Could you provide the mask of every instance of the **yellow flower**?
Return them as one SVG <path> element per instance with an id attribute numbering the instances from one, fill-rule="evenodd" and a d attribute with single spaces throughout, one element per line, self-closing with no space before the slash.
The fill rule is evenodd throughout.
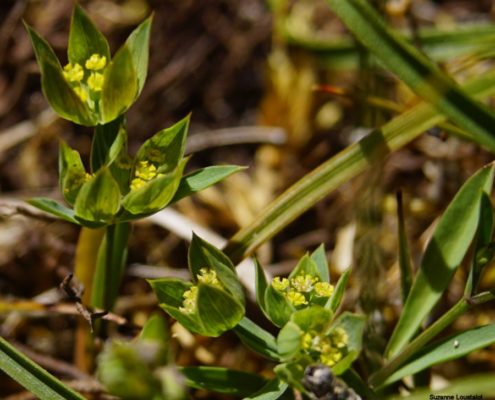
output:
<path id="1" fill-rule="evenodd" d="M 104 77 L 102 73 L 92 72 L 87 81 L 88 86 L 92 91 L 97 92 L 101 91 L 103 86 L 104 81 Z"/>
<path id="2" fill-rule="evenodd" d="M 206 268 L 201 268 L 197 277 L 199 282 L 200 282 L 214 286 L 220 287 L 220 283 L 214 270 Z"/>
<path id="3" fill-rule="evenodd" d="M 180 311 L 186 314 L 191 314 L 195 312 L 196 310 L 196 306 L 197 300 L 198 290 L 197 286 L 192 286 L 189 290 L 185 291 L 183 295 L 184 301 L 183 299 L 182 307 L 179 308 Z"/>
<path id="4" fill-rule="evenodd" d="M 286 278 L 275 277 L 272 281 L 271 284 L 274 289 L 281 292 L 286 290 L 288 288 L 289 284 L 289 280 Z"/>
<path id="5" fill-rule="evenodd" d="M 63 69 L 63 74 L 66 80 L 70 82 L 78 82 L 82 80 L 84 76 L 84 71 L 80 64 L 74 64 L 68 63 L 70 64 L 65 65 Z"/>
<path id="6" fill-rule="evenodd" d="M 294 290 L 291 290 L 287 292 L 286 297 L 287 299 L 292 305 L 297 306 L 304 305 L 308 304 L 308 303 L 304 295 Z"/>
<path id="7" fill-rule="evenodd" d="M 313 288 L 313 284 L 319 279 L 308 274 L 304 275 L 299 275 L 289 281 L 294 289 L 300 292 L 310 292 Z"/>
<path id="8" fill-rule="evenodd" d="M 314 290 L 316 295 L 320 297 L 329 297 L 332 295 L 334 288 L 332 285 L 327 282 L 317 282 L 314 286 Z"/>
<path id="9" fill-rule="evenodd" d="M 151 164 L 147 161 L 140 161 L 136 167 L 135 174 L 135 176 L 144 180 L 148 181 L 156 177 L 157 173 L 157 169 L 155 165 Z"/>
<path id="10" fill-rule="evenodd" d="M 345 348 L 348 342 L 348 335 L 346 331 L 342 328 L 338 327 L 340 328 L 336 328 L 331 334 L 331 336 L 332 344 L 337 348 Z"/>
<path id="11" fill-rule="evenodd" d="M 134 178 L 131 182 L 130 188 L 132 192 L 133 191 L 137 190 L 142 187 L 146 184 L 146 181 L 142 179 L 138 178 Z"/>
<path id="12" fill-rule="evenodd" d="M 92 54 L 90 58 L 86 60 L 85 65 L 86 69 L 95 71 L 100 70 L 104 68 L 106 64 L 106 57 L 98 54 Z"/>
<path id="13" fill-rule="evenodd" d="M 334 366 L 334 365 L 342 359 L 343 355 L 343 353 L 338 349 L 331 347 L 324 353 L 322 353 L 320 357 L 320 361 L 324 364 L 330 367 Z"/>

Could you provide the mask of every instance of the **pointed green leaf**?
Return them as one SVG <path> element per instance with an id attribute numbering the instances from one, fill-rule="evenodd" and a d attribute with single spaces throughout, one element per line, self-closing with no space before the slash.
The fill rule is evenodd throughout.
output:
<path id="1" fill-rule="evenodd" d="M 350 274 L 351 271 L 348 268 L 341 276 L 337 283 L 331 296 L 324 307 L 327 308 L 333 312 L 336 312 L 341 303 Z"/>
<path id="2" fill-rule="evenodd" d="M 71 64 L 77 63 L 83 67 L 84 67 L 86 60 L 90 58 L 94 53 L 106 57 L 107 62 L 110 62 L 110 54 L 108 42 L 80 6 L 76 4 L 72 16 L 69 36 L 68 51 L 68 57 Z"/>
<path id="3" fill-rule="evenodd" d="M 146 322 L 138 336 L 138 342 L 147 344 L 151 343 L 159 354 L 157 354 L 155 359 L 162 361 L 165 365 L 167 362 L 167 358 L 170 336 L 167 321 L 162 314 L 153 314 Z"/>
<path id="4" fill-rule="evenodd" d="M 73 210 L 62 205 L 51 199 L 39 197 L 37 198 L 28 199 L 28 203 L 46 212 L 73 224 L 80 225 L 80 223 L 75 217 Z"/>
<path id="5" fill-rule="evenodd" d="M 129 212 L 136 215 L 149 214 L 156 212 L 167 206 L 173 197 L 177 189 L 187 160 L 183 160 L 179 166 L 173 171 L 165 174 L 161 174 L 146 183 L 141 187 L 131 191 L 125 195 L 122 201 L 123 207 Z"/>
<path id="6" fill-rule="evenodd" d="M 60 64 L 49 44 L 33 29 L 30 26 L 26 25 L 40 69 L 43 92 L 48 101 L 57 114 L 64 118 L 79 124 L 87 126 L 95 125 L 96 121 L 87 105 L 83 103 L 65 80 Z"/>
<path id="7" fill-rule="evenodd" d="M 74 209 L 76 217 L 86 221 L 95 222 L 108 222 L 112 220 L 120 209 L 120 193 L 118 184 L 112 176 L 108 168 L 103 168 L 82 186 L 75 202 Z"/>
<path id="8" fill-rule="evenodd" d="M 278 327 L 282 327 L 289 321 L 291 314 L 296 310 L 289 302 L 282 293 L 273 288 L 273 286 L 269 285 L 265 293 L 265 301 L 266 311 L 268 315 L 271 322 Z"/>
<path id="9" fill-rule="evenodd" d="M 417 94 L 444 113 L 461 127 L 473 134 L 473 139 L 491 148 L 495 145 L 495 137 L 493 131 L 495 124 L 495 114 L 484 105 L 476 101 L 469 96 L 449 77 L 414 47 L 389 28 L 371 4 L 365 0 L 326 0 L 331 8 L 363 45 Z"/>
<path id="10" fill-rule="evenodd" d="M 328 263 L 326 257 L 326 253 L 324 244 L 322 244 L 311 254 L 311 258 L 315 263 L 317 267 L 321 281 L 326 282 L 330 282 L 329 270 Z"/>
<path id="11" fill-rule="evenodd" d="M 191 195 L 209 187 L 221 181 L 232 174 L 244 169 L 244 167 L 229 165 L 223 166 L 213 166 L 200 169 L 182 177 L 178 188 L 171 203 L 178 201 L 183 198 Z"/>
<path id="12" fill-rule="evenodd" d="M 105 69 L 104 74 L 104 80 L 101 97 L 101 123 L 106 123 L 112 121 L 125 112 L 133 103 L 137 95 L 137 78 L 135 69 L 133 65 L 132 55 L 129 49 L 124 46 L 116 54 L 114 58 Z"/>
<path id="13" fill-rule="evenodd" d="M 332 325 L 330 333 L 337 328 L 341 328 L 346 331 L 348 338 L 347 346 L 348 354 L 340 361 L 332 367 L 332 370 L 335 375 L 340 375 L 347 370 L 358 356 L 362 348 L 362 343 L 365 324 L 365 317 L 347 312 L 345 312 L 338 317 Z"/>
<path id="14" fill-rule="evenodd" d="M 333 317 L 333 312 L 320 306 L 316 305 L 300 310 L 296 312 L 291 315 L 291 321 L 298 325 L 304 332 L 308 332 L 312 330 L 323 333 L 327 331 Z"/>
<path id="15" fill-rule="evenodd" d="M 495 341 L 495 324 L 492 324 L 474 328 L 454 335 L 428 347 L 414 360 L 400 368 L 387 379 L 383 384 L 384 387 L 406 376 L 411 375 L 437 364 L 462 357 L 476 350 L 492 345 Z"/>
<path id="16" fill-rule="evenodd" d="M 267 282 L 264 270 L 259 263 L 257 259 L 254 259 L 255 270 L 256 274 L 256 300 L 258 304 L 264 315 L 268 317 L 265 300 L 265 294 L 268 285 Z"/>
<path id="17" fill-rule="evenodd" d="M 398 228 L 399 263 L 401 282 L 401 290 L 403 303 L 405 302 L 409 293 L 412 284 L 413 276 L 413 270 L 411 264 L 411 259 L 405 224 L 404 212 L 403 210 L 402 193 L 398 191 L 397 198 Z"/>
<path id="18" fill-rule="evenodd" d="M 411 338 L 420 326 L 422 322 L 437 302 L 448 285 L 452 276 L 464 257 L 474 237 L 479 219 L 481 197 L 483 192 L 489 193 L 492 188 L 494 168 L 492 164 L 483 168 L 470 178 L 461 188 L 442 216 L 426 249 L 421 263 L 421 267 L 414 282 L 397 325 L 388 344 L 387 353 L 388 357 L 395 356 Z"/>
<path id="19" fill-rule="evenodd" d="M 147 161 L 154 165 L 158 170 L 158 172 L 164 173 L 172 171 L 178 166 L 184 155 L 186 139 L 190 119 L 190 115 L 181 120 L 171 127 L 162 130 L 158 132 L 149 139 L 145 141 L 138 151 L 135 162 L 137 164 L 142 161 Z"/>
<path id="20" fill-rule="evenodd" d="M 317 276 L 321 279 L 318 268 L 314 260 L 307 254 L 301 258 L 296 266 L 290 274 L 288 279 L 301 275 L 306 275 Z"/>
<path id="21" fill-rule="evenodd" d="M 219 280 L 225 289 L 231 293 L 241 304 L 244 304 L 244 293 L 233 264 L 223 253 L 223 252 L 193 233 L 193 237 L 189 248 L 188 257 L 188 261 L 191 273 L 195 282 L 201 268 L 210 268 L 215 271 Z"/>
<path id="22" fill-rule="evenodd" d="M 234 329 L 234 331 L 244 345 L 254 352 L 272 360 L 279 361 L 279 356 L 277 350 L 277 345 L 275 337 L 265 330 L 260 327 L 245 316 Z"/>
<path id="23" fill-rule="evenodd" d="M 137 77 L 138 87 L 137 96 L 141 91 L 145 82 L 147 74 L 149 53 L 149 38 L 153 16 L 150 16 L 133 31 L 128 38 L 125 45 L 129 48 L 132 56 L 133 62 Z"/>
<path id="24" fill-rule="evenodd" d="M 86 172 L 81 160 L 80 155 L 77 151 L 72 149 L 62 140 L 59 147 L 59 184 L 65 200 L 71 205 L 73 205 L 81 187 L 85 183 L 86 177 Z"/>
<path id="25" fill-rule="evenodd" d="M 199 366 L 201 367 L 181 367 L 179 370 L 185 378 L 185 384 L 189 387 L 206 390 L 233 396 L 244 397 L 252 393 L 261 389 L 265 384 L 266 380 L 260 376 L 255 374 L 219 367 Z"/>
<path id="26" fill-rule="evenodd" d="M 224 290 L 205 284 L 199 283 L 198 288 L 197 312 L 198 318 L 202 323 L 204 330 L 198 333 L 207 336 L 216 337 L 235 327 L 244 316 L 245 311 L 244 306 L 231 295 Z"/>

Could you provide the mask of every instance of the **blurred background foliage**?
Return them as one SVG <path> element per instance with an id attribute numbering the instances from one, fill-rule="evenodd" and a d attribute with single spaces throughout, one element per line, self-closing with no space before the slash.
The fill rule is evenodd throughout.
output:
<path id="1" fill-rule="evenodd" d="M 151 12 L 155 13 L 151 41 L 149 78 L 137 103 L 128 114 L 130 152 L 155 132 L 192 112 L 188 153 L 195 153 L 188 168 L 225 163 L 250 166 L 221 184 L 178 203 L 173 209 L 182 216 L 226 238 L 257 217 L 258 212 L 284 189 L 325 160 L 418 101 L 408 89 L 383 69 L 351 38 L 323 0 L 210 0 L 206 2 L 190 0 L 88 0 L 80 2 L 116 50 L 132 29 Z M 73 364 L 74 330 L 78 316 L 75 308 L 61 308 L 65 296 L 56 288 L 72 269 L 78 228 L 42 215 L 21 202 L 28 197 L 42 195 L 60 198 L 57 183 L 57 138 L 63 138 L 88 161 L 92 132 L 55 117 L 41 93 L 38 70 L 22 20 L 26 20 L 50 42 L 64 64 L 72 0 L 5 0 L 0 5 L 0 331 L 31 357 L 61 377 L 73 381 L 76 389 L 98 394 L 101 388 Z M 312 208 L 256 253 L 274 276 L 289 272 L 299 256 L 325 242 L 334 280 L 350 265 L 354 268 L 344 307 L 369 314 L 365 363 L 372 365 L 399 313 L 400 287 L 397 260 L 397 227 L 395 192 L 403 190 L 407 229 L 415 266 L 436 219 L 463 181 L 477 169 L 492 160 L 492 155 L 479 147 L 435 128 L 381 162 L 372 170 L 346 184 Z M 375 0 L 375 4 L 390 23 L 460 82 L 493 68 L 494 6 L 492 1 Z M 115 311 L 117 322 L 110 326 L 111 337 L 131 336 L 156 307 L 156 300 L 144 278 L 186 274 L 186 245 L 181 236 L 184 220 L 162 224 L 156 219 L 134 225 L 126 277 Z M 172 325 L 177 364 L 213 364 L 271 375 L 271 367 L 244 348 L 232 334 L 213 339 L 192 336 L 177 325 Z M 495 371 L 495 350 L 490 348 L 434 369 L 437 384 L 473 371 Z M 439 313 L 460 298 L 467 269 L 460 269 L 438 308 Z M 457 328 L 465 328 L 493 320 L 494 310 L 485 308 L 460 318 Z M 1 374 L 0 394 L 12 399 L 20 387 Z M 493 287 L 495 273 L 485 274 L 482 286 Z M 194 398 L 212 398 L 199 390 Z M 36 308 L 31 301 L 51 305 Z"/>

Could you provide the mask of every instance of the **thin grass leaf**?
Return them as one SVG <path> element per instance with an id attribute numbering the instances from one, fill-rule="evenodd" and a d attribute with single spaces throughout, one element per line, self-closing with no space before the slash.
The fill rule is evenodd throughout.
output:
<path id="1" fill-rule="evenodd" d="M 400 368 L 383 382 L 382 386 L 386 386 L 402 378 L 416 373 L 437 364 L 462 357 L 474 351 L 488 346 L 495 343 L 495 324 L 491 324 L 484 326 L 474 328 L 452 336 L 443 340 L 439 343 L 427 347 L 416 359 Z"/>
<path id="2" fill-rule="evenodd" d="M 493 131 L 495 124 L 495 115 L 485 106 L 474 100 L 451 79 L 431 62 L 419 51 L 390 29 L 367 0 L 327 0 L 328 4 L 360 42 L 390 70 L 394 73 L 419 96 L 436 107 L 460 126 L 475 135 L 478 143 L 492 147 L 495 142 L 495 137 Z"/>
<path id="3" fill-rule="evenodd" d="M 417 275 L 397 324 L 387 347 L 386 354 L 388 358 L 397 354 L 408 342 L 419 328 L 422 322 L 432 309 L 448 285 L 452 276 L 464 257 L 474 237 L 479 219 L 480 205 L 483 192 L 489 193 L 493 184 L 494 166 L 490 165 L 483 168 L 470 178 L 461 188 L 442 216 L 426 249 Z"/>
<path id="4" fill-rule="evenodd" d="M 64 384 L 41 367 L 20 352 L 0 336 L 0 368 L 12 378 L 34 394 L 42 400 L 85 400 L 82 396 Z"/>
<path id="5" fill-rule="evenodd" d="M 238 262 L 272 237 L 307 210 L 342 184 L 348 181 L 373 165 L 376 159 L 381 161 L 389 154 L 404 146 L 424 132 L 440 122 L 445 121 L 445 117 L 432 106 L 425 103 L 421 103 L 395 118 L 379 129 L 376 129 L 366 137 L 348 147 L 315 169 L 289 188 L 263 210 L 251 224 L 238 231 L 230 240 L 224 252 L 234 261 Z M 482 77 L 474 80 L 467 84 L 465 89 L 470 95 L 481 96 L 491 94 L 495 88 L 495 74 L 490 73 Z"/>
<path id="6" fill-rule="evenodd" d="M 412 284 L 413 276 L 409 246 L 405 226 L 405 222 L 402 197 L 402 192 L 397 192 L 398 231 L 399 251 L 399 263 L 401 284 L 401 288 L 403 303 L 406 301 Z"/>

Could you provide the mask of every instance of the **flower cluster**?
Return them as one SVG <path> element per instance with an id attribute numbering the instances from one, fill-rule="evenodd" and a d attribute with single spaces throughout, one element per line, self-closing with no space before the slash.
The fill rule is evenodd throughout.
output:
<path id="1" fill-rule="evenodd" d="M 139 161 L 135 169 L 134 174 L 135 177 L 132 180 L 130 186 L 131 190 L 136 190 L 140 188 L 146 184 L 146 183 L 155 178 L 159 175 L 157 169 L 155 165 L 151 164 L 147 161 Z"/>
<path id="2" fill-rule="evenodd" d="M 198 285 L 194 285 L 188 290 L 184 292 L 183 297 L 183 301 L 182 306 L 178 309 L 185 314 L 192 314 L 196 312 L 197 301 L 198 291 Z M 197 277 L 199 283 L 207 284 L 213 286 L 221 288 L 221 284 L 217 277 L 216 271 L 208 268 L 201 268 Z"/>
<path id="3" fill-rule="evenodd" d="M 98 54 L 94 54 L 89 57 L 84 64 L 84 67 L 77 63 L 64 65 L 63 72 L 64 77 L 77 95 L 83 102 L 88 104 L 91 108 L 95 108 L 95 100 L 98 100 L 103 87 L 104 79 L 104 69 L 107 64 L 107 60 L 106 57 Z"/>
<path id="4" fill-rule="evenodd" d="M 319 277 L 308 274 L 301 274 L 289 279 L 285 278 L 275 277 L 271 283 L 272 287 L 279 292 L 283 293 L 286 299 L 295 307 L 308 305 L 313 297 L 330 297 L 332 294 L 334 289 L 332 285 L 327 282 L 320 281 Z"/>
<path id="5" fill-rule="evenodd" d="M 332 331 L 329 335 L 325 336 L 320 335 L 314 331 L 306 333 L 302 336 L 302 347 L 305 352 L 316 360 L 330 367 L 332 367 L 340 361 L 347 354 L 348 333 L 342 328 L 338 327 Z"/>

